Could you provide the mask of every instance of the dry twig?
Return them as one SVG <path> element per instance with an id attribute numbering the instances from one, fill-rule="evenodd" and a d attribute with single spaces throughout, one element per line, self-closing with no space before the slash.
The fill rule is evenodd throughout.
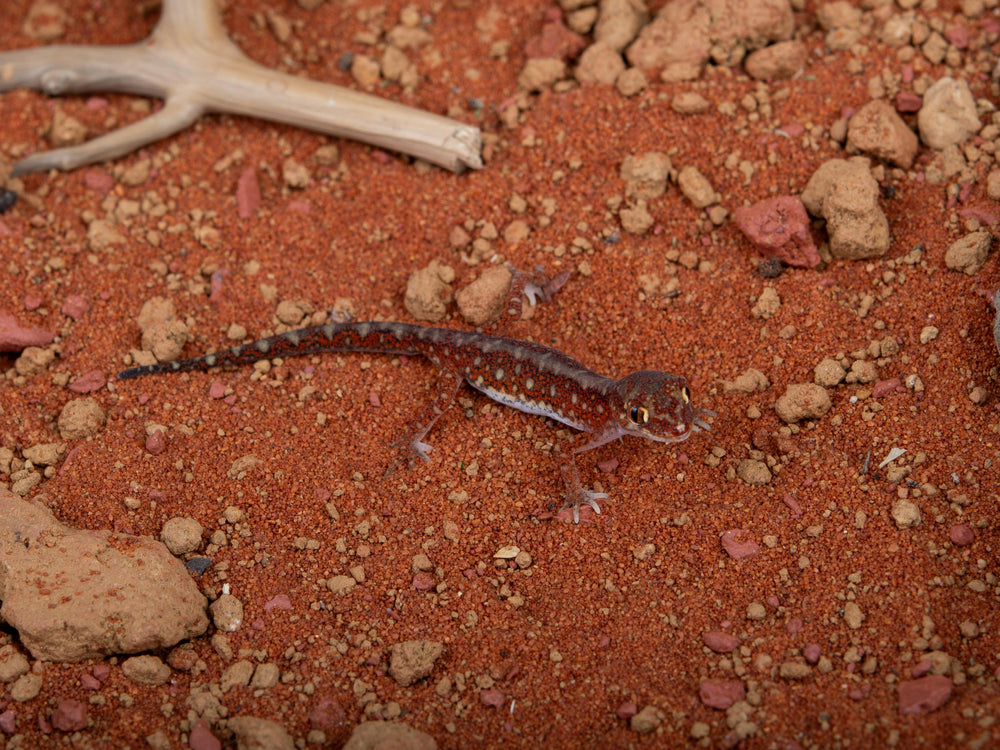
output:
<path id="1" fill-rule="evenodd" d="M 454 120 L 344 88 L 277 72 L 253 62 L 227 37 L 215 0 L 162 0 L 161 17 L 149 38 L 136 44 L 115 46 L 57 45 L 0 53 L 0 92 L 21 88 L 35 88 L 52 95 L 101 91 L 113 91 L 164 98 L 164 107 L 145 119 L 73 147 L 60 148 L 26 157 L 14 166 L 13 175 L 55 168 L 67 170 L 91 163 L 112 159 L 185 129 L 206 112 L 231 113 L 286 123 L 399 151 L 460 173 L 466 167 L 481 168 L 479 129 Z"/>

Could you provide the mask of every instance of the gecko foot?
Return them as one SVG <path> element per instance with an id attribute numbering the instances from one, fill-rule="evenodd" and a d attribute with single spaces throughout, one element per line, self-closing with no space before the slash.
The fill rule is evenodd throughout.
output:
<path id="1" fill-rule="evenodd" d="M 585 505 L 589 506 L 598 515 L 602 512 L 596 500 L 609 498 L 606 493 L 592 492 L 581 488 L 573 493 L 573 496 L 568 498 L 560 512 L 560 514 L 565 510 L 572 510 L 572 516 L 574 524 L 579 524 L 580 520 L 580 506 Z"/>

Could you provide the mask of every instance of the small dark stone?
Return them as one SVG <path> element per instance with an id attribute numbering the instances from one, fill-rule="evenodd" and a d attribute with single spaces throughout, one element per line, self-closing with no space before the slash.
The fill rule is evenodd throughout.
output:
<path id="1" fill-rule="evenodd" d="M 477 98 L 470 98 L 467 103 L 469 108 L 476 111 L 484 109 L 485 105 L 484 100 Z"/>
<path id="2" fill-rule="evenodd" d="M 346 52 L 338 59 L 337 66 L 340 71 L 346 71 L 350 69 L 353 63 L 355 56 L 353 52 Z"/>
<path id="3" fill-rule="evenodd" d="M 895 186 L 891 185 L 885 185 L 882 189 L 882 197 L 888 200 L 892 200 L 896 196 L 897 190 Z"/>
<path id="4" fill-rule="evenodd" d="M 781 275 L 784 271 L 784 267 L 780 260 L 773 258 L 764 258 L 758 265 L 757 269 L 761 276 L 768 278 L 775 278 Z"/>
<path id="5" fill-rule="evenodd" d="M 621 237 L 620 233 L 616 231 L 613 231 L 604 238 L 604 243 L 608 245 L 612 245 L 618 243 Z"/>
<path id="6" fill-rule="evenodd" d="M 185 568 L 199 576 L 205 572 L 211 564 L 212 560 L 206 557 L 195 557 L 185 562 Z"/>
<path id="7" fill-rule="evenodd" d="M 3 214 L 15 205 L 18 196 L 16 192 L 8 189 L 0 189 L 0 214 Z"/>

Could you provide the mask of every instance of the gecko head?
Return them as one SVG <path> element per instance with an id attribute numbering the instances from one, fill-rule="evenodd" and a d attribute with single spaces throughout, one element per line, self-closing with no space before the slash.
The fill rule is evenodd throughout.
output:
<path id="1" fill-rule="evenodd" d="M 693 407 L 690 402 L 690 393 L 683 377 L 657 371 L 639 371 L 616 381 L 610 396 L 616 409 L 616 417 L 623 434 L 629 434 L 661 442 L 674 442 L 686 440 L 695 429 L 707 429 L 708 425 L 701 419 L 704 412 Z"/>

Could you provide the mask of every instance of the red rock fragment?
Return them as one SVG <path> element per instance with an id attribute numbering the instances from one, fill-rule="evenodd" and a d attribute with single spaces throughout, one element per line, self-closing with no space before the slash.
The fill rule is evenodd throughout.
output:
<path id="1" fill-rule="evenodd" d="M 971 545 L 975 540 L 975 535 L 973 531 L 968 525 L 962 524 L 952 526 L 949 530 L 949 537 L 952 543 L 960 547 Z"/>
<path id="2" fill-rule="evenodd" d="M 914 714 L 920 715 L 932 712 L 945 704 L 951 696 L 953 685 L 950 679 L 943 675 L 930 675 L 917 679 L 899 682 L 898 695 L 899 710 L 901 715 Z"/>
<path id="3" fill-rule="evenodd" d="M 238 180 L 236 197 L 237 201 L 238 215 L 241 219 L 249 219 L 260 205 L 261 200 L 260 189 L 256 171 L 253 167 L 248 167 L 241 174 Z"/>
<path id="4" fill-rule="evenodd" d="M 20 326 L 15 317 L 0 310 L 0 352 L 16 352 L 30 346 L 46 346 L 54 341 L 55 333 L 36 328 L 27 328 Z"/>
<path id="5" fill-rule="evenodd" d="M 102 195 L 106 195 L 111 190 L 114 185 L 114 179 L 106 173 L 94 170 L 88 170 L 84 176 L 84 184 L 86 188 L 94 191 Z"/>
<path id="6" fill-rule="evenodd" d="M 902 387 L 901 381 L 899 377 L 875 383 L 872 389 L 871 397 L 877 399 L 894 392 L 898 389 Z"/>
<path id="7" fill-rule="evenodd" d="M 62 699 L 51 715 L 52 726 L 58 731 L 67 732 L 79 731 L 85 729 L 88 724 L 87 718 L 88 710 L 87 705 L 75 699 Z"/>
<path id="8" fill-rule="evenodd" d="M 219 739 L 212 733 L 206 720 L 200 717 L 192 728 L 189 737 L 189 747 L 193 750 L 221 750 L 222 745 Z"/>
<path id="9" fill-rule="evenodd" d="M 734 214 L 735 224 L 765 257 L 776 258 L 786 265 L 801 268 L 815 268 L 820 262 L 818 251 L 809 232 L 809 218 L 802 202 L 797 196 L 781 196 L 758 202 L 750 207 L 738 207 Z"/>
<path id="10" fill-rule="evenodd" d="M 751 534 L 748 530 L 740 529 L 730 529 L 723 533 L 721 538 L 722 546 L 732 559 L 738 560 L 755 557 L 759 554 L 760 549 L 758 543 L 752 538 Z"/>
<path id="11" fill-rule="evenodd" d="M 896 97 L 895 102 L 896 110 L 901 113 L 914 113 L 919 111 L 923 104 L 922 97 L 912 92 L 899 92 Z"/>
<path id="12" fill-rule="evenodd" d="M 795 498 L 789 493 L 785 493 L 782 498 L 784 504 L 792 511 L 794 519 L 802 516 L 803 512 L 801 506 Z"/>
<path id="13" fill-rule="evenodd" d="M 79 295 L 69 295 L 65 300 L 61 309 L 63 314 L 75 320 L 81 318 L 89 309 L 89 304 L 86 299 Z"/>
<path id="14" fill-rule="evenodd" d="M 435 586 L 435 581 L 432 575 L 425 571 L 420 571 L 414 577 L 412 583 L 413 588 L 418 591 L 427 591 L 432 590 Z"/>
<path id="15" fill-rule="evenodd" d="M 320 730 L 329 734 L 337 732 L 344 728 L 347 717 L 345 710 L 335 698 L 329 697 L 321 697 L 309 714 L 309 723 L 311 728 Z"/>
<path id="16" fill-rule="evenodd" d="M 732 634 L 720 631 L 707 631 L 702 634 L 702 639 L 704 644 L 713 651 L 719 653 L 728 653 L 739 647 L 739 640 Z"/>
<path id="17" fill-rule="evenodd" d="M 81 675 L 80 680 L 81 687 L 85 690 L 95 691 L 101 689 L 101 684 L 91 673 L 85 673 Z"/>
<path id="18" fill-rule="evenodd" d="M 226 386 L 220 381 L 216 380 L 210 384 L 209 393 L 210 398 L 215 399 L 220 399 L 226 396 Z"/>
<path id="19" fill-rule="evenodd" d="M 699 691 L 700 699 L 705 706 L 721 710 L 727 709 L 735 703 L 744 700 L 746 692 L 743 682 L 736 680 L 721 680 L 705 679 L 700 682 Z"/>
<path id="20" fill-rule="evenodd" d="M 145 448 L 147 452 L 153 455 L 161 455 L 166 449 L 166 441 L 162 430 L 156 429 L 147 438 L 145 442 Z"/>
<path id="21" fill-rule="evenodd" d="M 803 650 L 803 655 L 807 663 L 811 665 L 817 664 L 822 653 L 822 649 L 820 645 L 815 643 L 810 643 L 805 646 Z"/>
<path id="22" fill-rule="evenodd" d="M 71 383 L 68 387 L 71 392 L 82 394 L 94 392 L 101 389 L 107 382 L 106 378 L 102 371 L 96 369 L 88 372 L 82 375 Z"/>
<path id="23" fill-rule="evenodd" d="M 265 612 L 269 612 L 274 609 L 291 610 L 292 608 L 292 604 L 288 595 L 284 594 L 278 594 L 264 604 L 264 608 Z"/>
<path id="24" fill-rule="evenodd" d="M 503 692 L 497 689 L 487 689 L 480 692 L 480 700 L 483 705 L 498 709 L 503 707 L 505 700 L 505 696 Z"/>
<path id="25" fill-rule="evenodd" d="M 597 464 L 598 469 L 603 473 L 611 473 L 615 471 L 620 464 L 619 460 L 613 457 L 606 460 L 598 461 Z"/>
<path id="26" fill-rule="evenodd" d="M 945 29 L 943 36 L 949 42 L 958 50 L 963 50 L 967 48 L 969 43 L 969 31 L 967 27 L 961 24 L 955 24 Z"/>
<path id="27" fill-rule="evenodd" d="M 13 734 L 16 729 L 16 724 L 15 720 L 16 714 L 13 709 L 9 709 L 0 713 L 0 731 L 6 734 Z"/>
<path id="28" fill-rule="evenodd" d="M 622 720 L 627 720 L 638 713 L 638 705 L 632 702 L 627 702 L 620 705 L 616 710 L 617 717 Z"/>
<path id="29" fill-rule="evenodd" d="M 528 58 L 557 58 L 566 62 L 577 57 L 587 44 L 586 40 L 563 25 L 560 20 L 544 24 L 539 34 L 528 41 L 525 45 L 525 53 Z"/>

